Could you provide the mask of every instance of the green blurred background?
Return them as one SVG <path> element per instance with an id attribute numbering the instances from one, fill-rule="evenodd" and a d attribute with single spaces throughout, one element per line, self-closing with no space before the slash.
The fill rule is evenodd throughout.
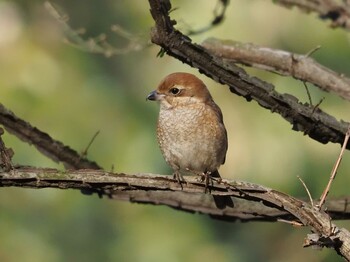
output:
<path id="1" fill-rule="evenodd" d="M 33 125 L 80 152 L 84 150 L 95 132 L 101 131 L 88 152 L 88 158 L 94 160 L 106 169 L 130 173 L 145 172 L 171 174 L 171 170 L 164 161 L 157 146 L 155 131 L 158 108 L 156 104 L 144 101 L 147 95 L 166 74 L 177 71 L 184 71 L 196 74 L 207 83 L 216 101 L 222 109 L 229 137 L 229 148 L 226 163 L 219 171 L 226 178 L 250 181 L 268 186 L 295 196 L 308 197 L 296 176 L 303 178 L 315 199 L 321 194 L 341 146 L 332 144 L 323 145 L 291 130 L 291 125 L 276 114 L 271 113 L 230 93 L 227 87 L 217 84 L 192 68 L 170 57 L 156 58 L 159 46 L 149 46 L 138 51 L 110 57 L 82 50 L 64 42 L 66 35 L 61 24 L 48 13 L 41 1 L 0 1 L 0 102 Z M 230 223 L 213 220 L 204 215 L 183 213 L 166 207 L 133 204 L 83 195 L 79 192 L 71 190 L 0 188 L 0 261 L 261 261 L 343 261 L 330 250 L 317 251 L 302 248 L 302 242 L 309 230 L 280 223 Z M 271 1 L 251 0 L 231 0 L 224 24 L 206 33 L 193 37 L 194 42 L 200 42 L 211 36 L 253 43 L 298 53 L 306 53 L 318 45 L 323 47 L 312 56 L 320 62 L 338 72 L 350 75 L 350 35 L 342 29 L 331 29 L 313 14 L 307 15 L 294 8 L 289 10 L 275 5 Z M 75 30 L 85 28 L 85 39 L 98 37 L 103 32 L 114 47 L 123 47 L 128 42 L 109 30 L 115 23 L 139 37 L 141 43 L 148 43 L 150 29 L 153 24 L 147 1 L 120 1 L 64 0 L 54 2 L 57 8 L 69 17 L 69 25 Z M 173 1 L 173 7 L 179 7 L 172 14 L 181 30 L 195 29 L 208 24 L 217 1 L 180 1 Z M 63 168 L 40 154 L 35 148 L 21 142 L 15 137 L 5 134 L 5 144 L 15 150 L 14 162 L 36 166 Z M 301 82 L 269 73 L 247 69 L 251 73 L 273 83 L 280 92 L 292 94 L 307 103 L 307 95 Z M 321 92 L 310 85 L 310 92 L 315 103 L 325 96 L 321 108 L 340 119 L 349 120 L 349 104 L 333 95 Z M 349 195 L 348 177 L 350 168 L 349 152 L 345 156 L 329 196 Z M 349 222 L 338 222 L 342 226 L 350 228 Z"/>

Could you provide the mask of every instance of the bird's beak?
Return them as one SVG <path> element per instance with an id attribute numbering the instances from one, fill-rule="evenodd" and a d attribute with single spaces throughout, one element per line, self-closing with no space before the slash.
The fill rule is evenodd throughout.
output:
<path id="1" fill-rule="evenodd" d="M 159 95 L 156 91 L 155 89 L 154 91 L 153 91 L 147 96 L 146 100 L 154 101 L 158 100 L 159 96 Z"/>

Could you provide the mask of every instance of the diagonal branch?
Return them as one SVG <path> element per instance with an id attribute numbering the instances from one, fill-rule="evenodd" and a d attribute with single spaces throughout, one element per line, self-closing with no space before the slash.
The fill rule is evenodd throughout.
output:
<path id="1" fill-rule="evenodd" d="M 308 55 L 304 55 L 294 54 L 286 51 L 259 46 L 252 44 L 247 44 L 236 41 L 218 40 L 220 39 L 211 38 L 204 41 L 202 45 L 216 56 L 220 57 L 229 61 L 246 65 L 256 68 L 274 72 L 287 76 L 291 76 L 302 81 L 311 83 L 319 87 L 323 90 L 328 92 L 332 92 L 349 101 L 350 101 L 350 79 L 333 71 L 318 63 Z"/>
<path id="2" fill-rule="evenodd" d="M 309 105 L 300 103 L 297 98 L 288 94 L 281 94 L 274 90 L 274 86 L 255 77 L 251 77 L 242 69 L 233 64 L 229 64 L 219 57 L 213 55 L 207 50 L 199 45 L 192 43 L 190 39 L 174 28 L 176 21 L 171 20 L 168 13 L 171 7 L 170 1 L 149 0 L 151 8 L 151 13 L 155 22 L 155 26 L 152 30 L 151 37 L 152 42 L 161 46 L 168 54 L 193 67 L 198 68 L 200 72 L 205 74 L 220 83 L 228 85 L 231 91 L 236 94 L 245 98 L 249 101 L 254 100 L 262 107 L 277 113 L 293 125 L 293 130 L 302 132 L 317 141 L 324 143 L 330 142 L 342 144 L 349 124 L 342 121 L 338 121 L 332 116 L 324 112 L 318 108 L 316 110 Z M 349 142 L 346 149 L 350 149 L 350 144 Z"/>
<path id="3" fill-rule="evenodd" d="M 65 145 L 59 141 L 52 139 L 48 134 L 41 131 L 35 127 L 31 126 L 31 124 L 19 118 L 12 112 L 6 108 L 0 103 L 0 124 L 10 133 L 18 137 L 23 141 L 33 145 L 43 154 L 56 162 L 62 162 L 67 168 L 78 169 L 88 168 L 91 169 L 101 169 L 98 164 L 94 162 L 82 157 L 75 151 L 69 147 Z"/>

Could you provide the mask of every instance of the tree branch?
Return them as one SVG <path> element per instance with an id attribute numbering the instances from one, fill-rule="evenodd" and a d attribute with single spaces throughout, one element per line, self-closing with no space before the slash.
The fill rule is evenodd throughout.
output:
<path id="1" fill-rule="evenodd" d="M 173 179 L 167 176 L 148 174 L 140 174 L 134 175 L 121 173 L 117 174 L 107 172 L 100 170 L 87 170 L 61 171 L 54 169 L 44 169 L 24 167 L 0 172 L 0 187 L 50 188 L 71 189 L 79 189 L 85 192 L 95 192 L 102 196 L 106 196 L 110 198 L 140 203 L 149 203 L 159 205 L 166 205 L 179 210 L 208 214 L 218 219 L 233 220 L 239 219 L 245 221 L 253 220 L 272 221 L 280 219 L 291 221 L 298 221 L 307 226 L 324 238 L 338 239 L 343 244 L 333 247 L 345 257 L 350 260 L 350 233 L 345 229 L 336 227 L 330 220 L 330 216 L 323 211 L 319 211 L 307 203 L 277 191 L 258 185 L 250 183 L 224 180 L 220 183 L 210 185 L 211 194 L 204 194 L 204 184 L 198 181 L 195 176 L 185 176 L 187 183 L 181 186 Z M 213 200 L 213 195 L 220 196 L 231 196 L 234 202 L 234 206 L 223 209 L 218 209 Z M 345 199 L 340 208 L 345 216 L 349 216 L 348 203 Z M 330 214 L 339 212 L 339 201 L 336 201 Z"/>
<path id="2" fill-rule="evenodd" d="M 344 1 L 328 0 L 277 0 L 273 2 L 278 4 L 289 8 L 293 6 L 297 6 L 302 10 L 306 12 L 314 12 L 318 13 L 321 19 L 330 19 L 332 22 L 330 27 L 340 27 L 345 29 L 350 30 L 350 4 L 348 0 Z"/>
<path id="3" fill-rule="evenodd" d="M 8 132 L 16 136 L 23 141 L 33 145 L 43 154 L 56 162 L 62 162 L 66 168 L 77 169 L 82 169 L 86 168 L 93 169 L 101 169 L 98 164 L 85 158 L 81 156 L 75 151 L 69 147 L 65 145 L 59 141 L 53 139 L 47 134 L 32 126 L 27 122 L 19 118 L 12 112 L 6 108 L 0 103 L 0 124 L 2 124 Z"/>
<path id="4" fill-rule="evenodd" d="M 255 193 L 255 195 L 263 195 L 272 190 L 263 186 L 250 183 L 224 180 L 221 184 L 215 183 L 211 187 L 211 194 L 204 194 L 204 184 L 198 181 L 195 176 L 184 176 L 187 183 L 180 186 L 177 181 L 168 176 L 153 174 L 136 174 L 112 173 L 99 170 L 88 170 L 90 169 L 61 171 L 54 169 L 27 167 L 19 167 L 8 171 L 0 171 L 0 187 L 20 187 L 37 189 L 44 188 L 73 189 L 84 190 L 84 193 L 97 193 L 101 197 L 106 197 L 140 203 L 147 203 L 159 205 L 166 205 L 181 210 L 201 213 L 215 216 L 219 219 L 230 220 L 234 220 L 238 219 L 244 221 L 258 220 L 263 221 L 276 221 L 279 219 L 284 219 L 288 221 L 293 221 L 297 218 L 286 211 L 283 207 L 279 207 L 267 197 L 260 196 L 258 200 L 251 197 L 249 193 Z M 333 219 L 350 219 L 350 203 L 348 198 L 341 199 L 329 200 L 326 202 L 327 212 Z M 234 199 L 234 207 L 226 206 L 225 210 L 219 210 L 216 206 L 212 196 L 215 195 L 221 196 L 230 194 Z M 260 199 L 266 201 L 261 203 Z M 230 189 L 229 193 L 226 188 Z M 283 194 L 276 191 L 279 194 Z"/>
<path id="5" fill-rule="evenodd" d="M 204 41 L 202 45 L 214 55 L 224 59 L 228 59 L 229 61 L 239 63 L 256 68 L 274 72 L 287 76 L 291 76 L 302 81 L 311 83 L 328 92 L 332 92 L 349 101 L 350 101 L 350 79 L 331 70 L 323 66 L 307 55 L 294 54 L 286 51 L 263 47 L 252 44 L 248 44 L 235 41 L 222 40 L 211 38 Z"/>
<path id="6" fill-rule="evenodd" d="M 0 122 L 9 131 L 26 142 L 33 144 L 44 154 L 54 160 L 63 162 L 65 166 L 79 170 L 60 171 L 55 169 L 43 169 L 31 167 L 14 167 L 11 162 L 11 153 L 0 140 L 0 187 L 53 188 L 80 190 L 85 193 L 96 193 L 100 196 L 140 203 L 149 203 L 159 205 L 166 205 L 179 210 L 207 214 L 217 219 L 249 221 L 253 220 L 268 221 L 285 221 L 310 227 L 315 234 L 309 235 L 305 242 L 305 246 L 315 245 L 333 248 L 346 259 L 350 261 L 350 234 L 346 229 L 337 227 L 330 218 L 350 218 L 349 203 L 348 199 L 337 201 L 327 201 L 328 211 L 320 210 L 306 202 L 269 188 L 251 183 L 225 180 L 214 182 L 209 187 L 211 194 L 204 194 L 205 185 L 192 176 L 185 177 L 187 184 L 179 185 L 177 181 L 165 176 L 149 174 L 116 174 L 94 169 L 101 168 L 95 163 L 83 158 L 76 152 L 58 141 L 53 140 L 50 136 L 20 119 L 0 104 Z M 219 57 L 213 55 L 199 45 L 193 44 L 189 38 L 173 28 L 175 21 L 171 21 L 168 15 L 171 6 L 168 0 L 149 0 L 152 15 L 156 23 L 156 27 L 152 30 L 152 41 L 162 46 L 167 53 L 193 66 L 220 83 L 227 84 L 232 92 L 244 97 L 248 100 L 255 100 L 263 107 L 278 113 L 293 125 L 293 130 L 302 131 L 314 139 L 323 143 L 330 142 L 342 143 L 349 123 L 339 122 L 333 117 L 318 109 L 299 103 L 297 99 L 290 95 L 282 95 L 275 91 L 273 86 L 258 79 L 248 75 L 240 68 Z M 234 207 L 217 208 L 212 196 L 230 196 L 234 202 Z"/>
<path id="7" fill-rule="evenodd" d="M 88 52 L 102 54 L 107 57 L 111 57 L 113 55 L 118 55 L 127 54 L 131 52 L 139 51 L 150 45 L 149 44 L 148 41 L 142 38 L 128 32 L 125 29 L 118 25 L 112 25 L 110 29 L 114 33 L 119 36 L 125 39 L 128 43 L 123 47 L 116 47 L 109 43 L 107 35 L 103 33 L 96 37 L 92 37 L 85 39 L 82 37 L 86 30 L 83 28 L 79 30 L 73 30 L 67 22 L 69 18 L 66 14 L 61 13 L 54 7 L 50 1 L 45 1 L 44 5 L 46 9 L 55 20 L 60 23 L 67 38 L 65 38 L 65 42 L 81 50 Z"/>
<path id="8" fill-rule="evenodd" d="M 324 112 L 318 108 L 316 109 L 307 104 L 302 104 L 294 96 L 287 94 L 280 94 L 274 90 L 274 86 L 255 77 L 251 77 L 242 69 L 233 64 L 229 64 L 223 59 L 213 55 L 206 49 L 196 44 L 192 43 L 190 39 L 174 28 L 175 21 L 170 19 L 168 13 L 171 7 L 170 1 L 153 0 L 149 0 L 151 8 L 151 13 L 155 21 L 155 26 L 152 30 L 151 37 L 152 42 L 161 46 L 168 54 L 193 67 L 198 68 L 203 73 L 220 83 L 228 85 L 233 93 L 245 97 L 248 101 L 255 100 L 261 106 L 279 114 L 285 119 L 293 125 L 293 130 L 302 132 L 313 139 L 322 143 L 332 142 L 342 144 L 344 140 L 345 134 L 349 123 L 338 121 L 332 116 Z M 349 142 L 346 149 L 350 149 L 350 144 Z"/>

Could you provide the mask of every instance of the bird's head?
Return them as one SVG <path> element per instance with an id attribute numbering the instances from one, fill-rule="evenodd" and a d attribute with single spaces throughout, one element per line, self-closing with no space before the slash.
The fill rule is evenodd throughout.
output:
<path id="1" fill-rule="evenodd" d="M 162 107 L 169 108 L 196 103 L 205 103 L 209 100 L 213 100 L 207 88 L 203 82 L 195 76 L 191 74 L 187 73 L 177 72 L 179 73 L 173 73 L 165 77 L 160 83 L 157 89 L 153 91 L 147 96 L 147 100 L 156 101 L 160 101 Z"/>

